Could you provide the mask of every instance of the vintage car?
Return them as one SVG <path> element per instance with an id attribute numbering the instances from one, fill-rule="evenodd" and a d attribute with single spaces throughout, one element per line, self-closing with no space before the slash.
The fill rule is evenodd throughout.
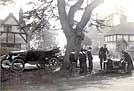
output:
<path id="1" fill-rule="evenodd" d="M 38 50 L 30 50 L 16 51 L 12 51 L 7 55 L 3 56 L 1 62 L 1 68 L 5 68 L 5 66 L 6 66 L 12 70 L 16 72 L 20 72 L 24 70 L 25 66 L 26 63 L 35 64 L 36 64 L 38 68 L 43 68 L 53 71 L 51 70 L 55 70 L 57 67 L 61 66 L 63 59 L 63 55 L 61 55 L 61 52 L 59 48 L 56 48 L 48 51 Z"/>
<path id="2" fill-rule="evenodd" d="M 112 58 L 107 58 L 106 62 L 105 60 L 104 63 L 104 71 L 107 72 L 120 72 L 127 73 L 128 71 L 128 66 L 127 62 L 123 61 L 125 60 Z"/>

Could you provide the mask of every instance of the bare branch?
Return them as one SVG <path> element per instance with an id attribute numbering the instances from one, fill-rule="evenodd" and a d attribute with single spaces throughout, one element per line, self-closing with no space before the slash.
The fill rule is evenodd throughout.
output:
<path id="1" fill-rule="evenodd" d="M 84 12 L 80 22 L 77 24 L 76 29 L 78 29 L 79 31 L 83 31 L 82 30 L 86 25 L 89 20 L 90 20 L 92 12 L 96 7 L 104 1 L 105 0 L 95 0 L 91 2 L 86 8 Z"/>
<path id="2" fill-rule="evenodd" d="M 59 17 L 63 29 L 64 28 L 68 26 L 69 27 L 69 25 L 65 25 L 68 24 L 68 17 L 67 17 L 66 9 L 65 9 L 66 4 L 64 0 L 57 0 L 57 3 L 58 5 L 57 6 L 58 6 Z M 64 29 L 63 30 L 64 30 Z M 65 32 L 65 31 L 64 32 Z"/>
<path id="3" fill-rule="evenodd" d="M 77 10 L 79 10 L 84 1 L 85 0 L 78 0 L 72 7 L 71 5 L 68 15 L 69 21 L 71 28 L 73 26 L 74 22 L 74 15 Z"/>

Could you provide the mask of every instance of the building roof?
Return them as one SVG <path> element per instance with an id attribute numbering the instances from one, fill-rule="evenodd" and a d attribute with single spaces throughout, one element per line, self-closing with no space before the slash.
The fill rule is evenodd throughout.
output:
<path id="1" fill-rule="evenodd" d="M 19 22 L 15 17 L 13 14 L 14 13 L 10 13 L 3 21 L 2 24 L 6 24 L 4 23 L 11 17 L 15 20 L 18 25 L 19 23 Z"/>
<path id="2" fill-rule="evenodd" d="M 119 24 L 115 26 L 110 30 L 109 31 L 106 35 L 115 34 L 134 34 L 134 22 L 125 22 L 120 24 Z"/>

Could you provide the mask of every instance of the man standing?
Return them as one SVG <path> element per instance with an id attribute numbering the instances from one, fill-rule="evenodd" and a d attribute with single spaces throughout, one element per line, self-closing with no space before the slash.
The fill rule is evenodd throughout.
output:
<path id="1" fill-rule="evenodd" d="M 70 75 L 74 74 L 75 72 L 76 67 L 77 63 L 77 60 L 75 58 L 75 50 L 73 48 L 73 50 L 70 54 L 69 58 L 70 62 Z"/>
<path id="2" fill-rule="evenodd" d="M 80 52 L 79 57 L 80 69 L 80 74 L 86 75 L 85 74 L 87 73 L 87 69 L 86 58 L 86 54 L 84 49 L 82 48 Z"/>
<path id="3" fill-rule="evenodd" d="M 106 46 L 108 45 L 104 44 L 104 47 L 101 47 L 99 51 L 100 64 L 101 69 L 102 71 L 102 66 L 103 64 L 102 65 L 103 61 L 105 61 L 108 53 L 108 50 Z"/>
<path id="4" fill-rule="evenodd" d="M 88 47 L 87 53 L 88 61 L 88 65 L 89 65 L 88 69 L 90 73 L 92 72 L 93 68 L 93 62 L 92 61 L 93 59 L 91 51 L 92 48 L 90 47 Z"/>

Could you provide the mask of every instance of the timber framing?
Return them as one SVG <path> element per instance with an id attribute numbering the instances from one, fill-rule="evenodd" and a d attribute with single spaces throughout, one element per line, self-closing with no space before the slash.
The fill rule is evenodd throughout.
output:
<path id="1" fill-rule="evenodd" d="M 2 46 L 5 47 L 14 47 L 15 49 L 16 46 L 20 46 L 21 48 L 21 43 L 18 43 L 16 38 L 18 38 L 15 36 L 21 36 L 19 37 L 22 41 L 23 39 L 26 46 L 27 40 L 27 35 L 24 30 L 20 28 L 20 23 L 19 22 L 11 12 L 5 19 L 5 20 L 2 21 L 0 26 L 1 28 L 0 32 L 0 36 L 3 36 L 4 36 L 3 38 L 1 37 L 3 39 L 4 38 L 5 38 L 4 41 L 5 39 L 5 42 L 1 41 L 0 42 L 1 48 Z M 11 17 L 14 21 L 14 25 L 13 23 L 10 23 L 10 20 L 8 24 L 8 19 L 9 21 Z M 10 30 L 6 28 L 8 28 L 9 25 L 11 28 Z M 11 43 L 9 42 L 10 40 L 10 38 L 12 42 Z M 12 36 L 12 39 L 9 37 Z M 13 30 L 14 29 L 16 30 Z"/>

